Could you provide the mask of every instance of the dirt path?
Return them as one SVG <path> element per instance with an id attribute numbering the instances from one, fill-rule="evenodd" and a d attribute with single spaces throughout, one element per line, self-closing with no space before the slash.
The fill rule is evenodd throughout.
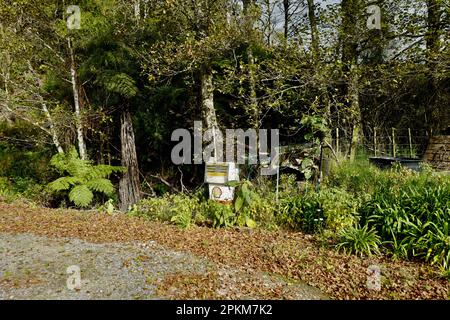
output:
<path id="1" fill-rule="evenodd" d="M 199 259 L 190 254 L 167 249 L 152 241 L 145 243 L 120 243 L 96 244 L 72 238 L 61 238 L 57 239 L 29 234 L 14 234 L 0 233 L 0 299 L 146 299 L 177 298 L 185 289 L 186 283 L 199 293 L 203 292 L 218 298 L 225 297 L 232 291 L 237 298 L 257 298 L 261 295 L 277 288 L 287 292 L 283 293 L 297 299 L 319 299 L 325 297 L 317 290 L 304 284 L 288 285 L 285 281 L 259 273 L 248 275 L 242 270 L 217 265 L 204 259 Z M 69 277 L 74 277 L 66 272 L 69 266 L 77 266 L 80 271 L 81 285 L 79 290 L 69 289 L 66 284 Z M 243 276 L 259 283 L 264 289 L 257 292 L 240 291 L 237 284 L 242 283 Z M 212 284 L 218 284 L 214 293 L 204 290 Z"/>

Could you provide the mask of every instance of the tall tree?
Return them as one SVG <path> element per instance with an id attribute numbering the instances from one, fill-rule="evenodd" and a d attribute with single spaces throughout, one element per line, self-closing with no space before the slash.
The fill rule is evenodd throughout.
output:
<path id="1" fill-rule="evenodd" d="M 361 0 L 342 0 L 341 6 L 342 14 L 341 36 L 342 42 L 342 56 L 343 72 L 346 83 L 344 93 L 349 112 L 348 117 L 351 128 L 351 142 L 349 148 L 349 155 L 350 159 L 354 159 L 362 130 L 362 123 L 359 96 L 359 79 L 358 56 L 358 20 L 361 10 Z"/>

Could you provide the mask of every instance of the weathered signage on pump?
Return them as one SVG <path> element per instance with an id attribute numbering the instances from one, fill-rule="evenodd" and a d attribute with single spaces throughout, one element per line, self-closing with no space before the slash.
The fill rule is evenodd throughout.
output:
<path id="1" fill-rule="evenodd" d="M 219 163 L 212 162 L 206 163 L 205 178 L 205 182 L 209 184 L 209 195 L 210 199 L 220 202 L 224 202 L 225 203 L 233 201 L 234 195 L 235 187 L 227 186 L 230 181 L 239 181 L 239 171 L 235 163 Z"/>

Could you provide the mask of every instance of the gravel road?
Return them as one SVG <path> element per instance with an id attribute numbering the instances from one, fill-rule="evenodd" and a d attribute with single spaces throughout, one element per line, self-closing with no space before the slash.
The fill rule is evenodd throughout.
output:
<path id="1" fill-rule="evenodd" d="M 218 271 L 219 281 L 224 281 L 221 290 L 227 290 L 231 279 L 240 283 L 239 278 L 246 275 L 244 271 L 223 266 L 218 266 L 211 262 L 196 257 L 191 254 L 169 250 L 152 241 L 147 243 L 116 243 L 96 244 L 72 238 L 51 238 L 29 234 L 18 234 L 0 233 L 0 299 L 171 299 L 170 295 L 158 294 L 157 286 L 166 276 L 181 273 L 202 275 L 213 269 Z M 314 288 L 302 283 L 288 283 L 284 280 L 261 273 L 253 275 L 268 287 L 282 284 L 296 299 L 325 299 L 326 297 Z M 71 266 L 79 267 L 81 283 L 80 288 L 68 289 L 67 282 L 69 278 L 73 279 L 76 275 L 69 274 L 67 269 Z M 245 295 L 237 297 L 246 299 L 259 298 Z"/>

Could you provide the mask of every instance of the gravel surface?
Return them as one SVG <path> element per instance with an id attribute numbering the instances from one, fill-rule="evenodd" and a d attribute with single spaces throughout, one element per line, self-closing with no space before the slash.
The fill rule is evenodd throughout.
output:
<path id="1" fill-rule="evenodd" d="M 318 290 L 303 283 L 290 283 L 285 280 L 259 272 L 238 269 L 216 264 L 206 260 L 198 258 L 191 254 L 167 249 L 153 241 L 145 243 L 112 243 L 96 244 L 73 238 L 52 238 L 25 233 L 16 234 L 0 233 L 0 299 L 167 299 L 176 298 L 176 287 L 168 291 L 158 290 L 158 286 L 165 281 L 166 276 L 180 275 L 205 275 L 213 271 L 221 284 L 214 297 L 227 297 L 227 291 L 235 290 L 233 297 L 251 299 L 260 297 L 246 293 L 239 294 L 238 284 L 242 282 L 242 278 L 249 276 L 262 283 L 266 288 L 280 287 L 289 292 L 289 296 L 298 299 L 327 299 Z M 69 266 L 78 266 L 81 274 L 81 285 L 79 289 L 70 290 L 67 285 L 67 280 L 71 275 L 66 272 Z"/>

